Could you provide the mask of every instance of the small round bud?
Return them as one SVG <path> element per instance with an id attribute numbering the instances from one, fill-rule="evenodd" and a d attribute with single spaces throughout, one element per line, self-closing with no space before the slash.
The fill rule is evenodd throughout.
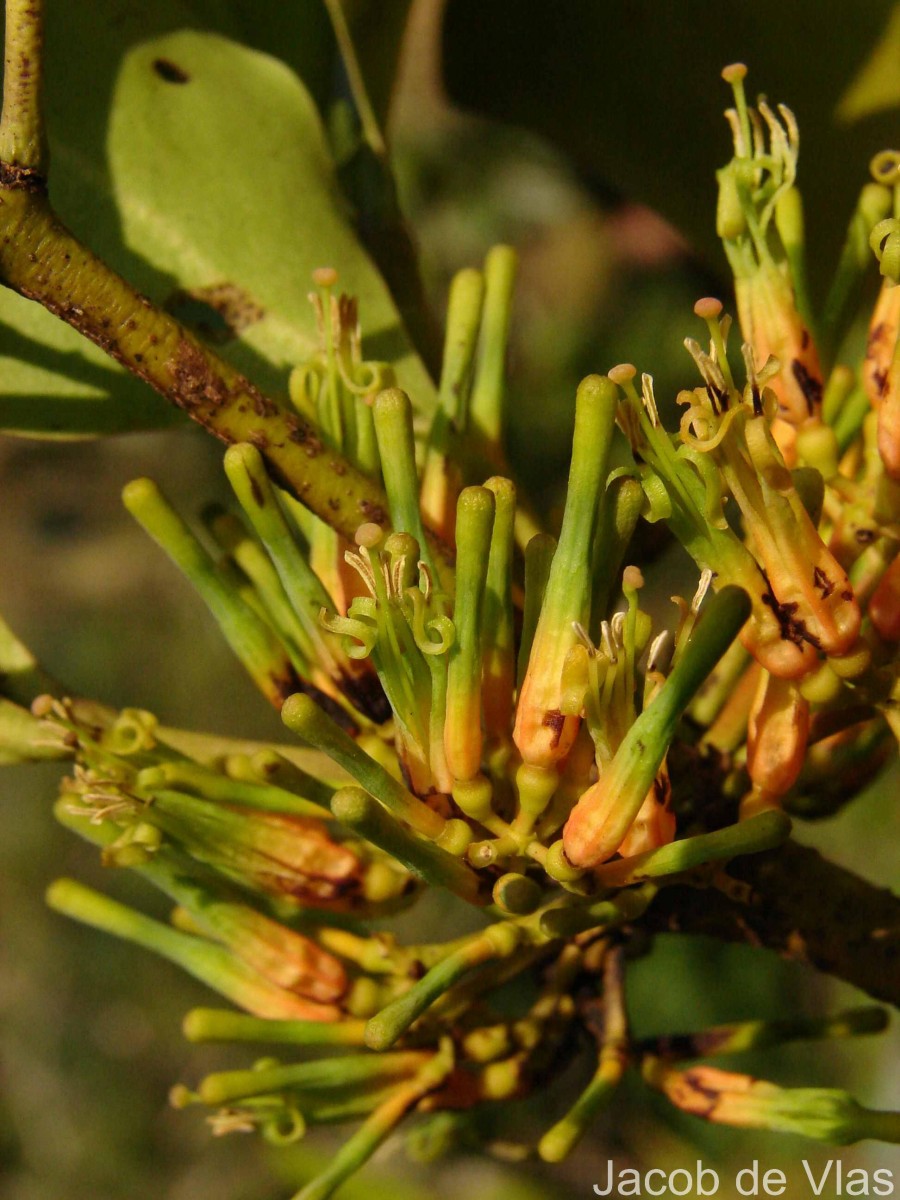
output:
<path id="1" fill-rule="evenodd" d="M 338 280 L 338 272 L 332 267 L 323 267 L 315 269 L 312 273 L 312 279 L 315 285 L 321 287 L 325 288 L 334 286 Z"/>
<path id="2" fill-rule="evenodd" d="M 900 182 L 900 152 L 893 150 L 883 150 L 874 156 L 870 163 L 870 171 L 874 180 L 879 183 L 891 186 Z"/>
<path id="3" fill-rule="evenodd" d="M 700 299 L 695 303 L 693 311 L 699 317 L 704 320 L 715 320 L 720 316 L 723 309 L 721 301 L 713 297 L 705 297 Z"/>
<path id="4" fill-rule="evenodd" d="M 366 522 L 357 529 L 355 536 L 355 541 L 358 546 L 373 549 L 379 545 L 383 536 L 383 530 L 379 525 L 373 522 Z"/>
<path id="5" fill-rule="evenodd" d="M 633 364 L 623 363 L 611 368 L 608 373 L 608 377 L 615 385 L 622 386 L 631 381 L 636 374 L 636 369 Z"/>

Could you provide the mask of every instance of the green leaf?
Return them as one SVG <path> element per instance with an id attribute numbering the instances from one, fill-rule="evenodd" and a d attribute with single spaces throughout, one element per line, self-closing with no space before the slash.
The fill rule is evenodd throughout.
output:
<path id="1" fill-rule="evenodd" d="M 652 206 L 683 230 L 707 262 L 726 275 L 725 260 L 715 238 L 715 169 L 730 157 L 730 137 L 722 113 L 731 98 L 718 73 L 733 60 L 749 64 L 748 93 L 762 92 L 794 109 L 801 129 L 800 184 L 806 204 L 811 269 L 819 288 L 832 271 L 857 192 L 868 177 L 868 161 L 877 150 L 896 144 L 900 87 L 897 83 L 898 5 L 891 0 L 822 4 L 820 0 L 761 0 L 712 8 L 700 0 L 661 5 L 657 0 L 633 0 L 615 5 L 580 0 L 554 5 L 524 5 L 514 0 L 449 0 L 444 29 L 444 69 L 452 98 L 485 115 L 521 125 L 550 139 L 592 180 Z"/>
<path id="2" fill-rule="evenodd" d="M 321 147 L 318 118 L 309 96 L 324 105 L 333 81 L 335 50 L 327 15 L 318 0 L 171 0 L 136 6 L 128 0 L 94 0 L 88 5 L 49 5 L 45 67 L 47 115 L 51 150 L 51 200 L 62 219 L 115 269 L 159 303 L 198 281 L 181 275 L 181 250 L 190 234 L 171 219 L 162 187 L 136 196 L 127 144 L 121 158 L 107 145 L 112 102 L 130 105 L 134 134 L 158 184 L 164 171 L 172 194 L 201 180 L 221 198 L 236 179 L 235 144 L 222 126 L 202 144 L 213 160 L 201 162 L 200 143 L 166 134 L 176 145 L 153 138 L 154 112 L 145 107 L 154 79 L 162 87 L 160 75 L 144 81 L 129 59 L 120 78 L 123 58 L 138 41 L 186 27 L 202 27 L 279 56 L 304 79 L 309 95 L 287 67 L 235 45 L 230 77 L 219 71 L 223 111 L 242 108 L 238 131 L 246 144 L 255 123 L 272 131 L 280 120 L 315 146 L 313 154 L 300 146 L 292 172 L 282 166 L 274 180 L 268 173 L 272 144 L 251 146 L 240 167 L 252 172 L 253 193 L 241 186 L 230 211 L 244 205 L 242 220 L 233 219 L 222 240 L 254 245 L 261 263 L 276 263 L 282 282 L 266 297 L 282 323 L 282 336 L 310 341 L 311 319 L 296 300 L 279 309 L 287 261 L 305 244 L 317 264 L 330 258 L 341 267 L 348 286 L 358 277 L 365 311 L 383 332 L 391 330 L 392 308 L 381 283 L 358 249 L 343 220 L 336 215 L 316 232 L 337 237 L 310 246 L 300 194 L 339 204 Z M 37 435 L 75 436 L 166 427 L 185 418 L 58 319 L 6 289 L 0 289 L 0 430 Z M 233 342 L 220 346 L 264 388 L 284 391 L 286 362 L 269 341 L 263 346 Z M 411 357 L 403 379 L 428 408 L 433 391 L 422 367 Z M 235 278 L 228 254 L 206 262 L 218 275 L 199 284 L 233 282 L 246 293 L 249 283 Z M 152 225 L 156 239 L 146 252 L 136 235 L 139 213 Z M 308 287 L 307 255 L 299 261 L 293 288 L 301 300 Z M 180 301 L 180 316 L 207 316 L 207 309 Z M 388 356 L 391 337 L 368 348 L 373 355 Z M 289 240 L 283 240 L 288 212 L 293 214 Z M 410 354 L 405 340 L 396 337 L 401 353 Z M 318 173 L 312 181 L 303 173 L 313 165 Z M 183 157 L 177 162 L 168 157 L 178 147 Z M 166 83 L 172 93 L 192 90 Z M 138 91 L 129 97 L 129 78 Z"/>
<path id="3" fill-rule="evenodd" d="M 141 45 L 128 56 L 116 88 L 109 138 L 110 166 L 126 244 L 142 254 L 151 270 L 175 283 L 166 296 L 148 279 L 148 293 L 183 317 L 192 296 L 246 325 L 230 356 L 255 382 L 270 390 L 284 390 L 287 371 L 316 347 L 315 323 L 308 299 L 311 272 L 320 265 L 337 267 L 342 287 L 359 298 L 367 356 L 393 362 L 403 385 L 426 408 L 432 404 L 433 388 L 408 339 L 386 287 L 360 246 L 344 213 L 315 105 L 297 77 L 282 62 L 211 34 L 185 31 Z"/>

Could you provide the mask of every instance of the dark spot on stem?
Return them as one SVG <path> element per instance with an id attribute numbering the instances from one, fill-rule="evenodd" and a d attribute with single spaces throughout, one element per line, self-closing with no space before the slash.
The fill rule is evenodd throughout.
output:
<path id="1" fill-rule="evenodd" d="M 823 389 L 822 381 L 810 373 L 806 366 L 797 359 L 793 359 L 791 366 L 792 373 L 806 400 L 809 415 L 813 415 L 821 404 Z"/>
<path id="2" fill-rule="evenodd" d="M 168 365 L 173 377 L 174 389 L 172 396 L 174 403 L 203 423 L 208 423 L 209 416 L 228 402 L 230 395 L 228 384 L 211 366 L 200 347 L 185 338 L 179 342 L 174 358 Z"/>
<path id="3" fill-rule="evenodd" d="M 821 650 L 821 644 L 818 639 L 810 633 L 804 621 L 795 615 L 799 607 L 797 602 L 779 603 L 770 589 L 762 593 L 762 602 L 770 608 L 778 622 L 781 638 L 799 647 L 806 643 L 812 645 L 816 650 Z"/>
<path id="4" fill-rule="evenodd" d="M 828 577 L 823 568 L 815 567 L 813 574 L 813 584 L 821 590 L 823 598 L 827 598 L 833 593 L 835 585 Z"/>
<path id="5" fill-rule="evenodd" d="M 190 79 L 189 74 L 171 60 L 163 58 L 158 58 L 153 61 L 152 66 L 157 75 L 165 81 L 174 84 L 186 84 Z"/>
<path id="6" fill-rule="evenodd" d="M 38 169 L 14 163 L 0 162 L 0 187 L 11 190 L 19 190 L 31 193 L 45 193 L 47 187 L 46 178 Z"/>
<path id="7" fill-rule="evenodd" d="M 324 449 L 324 444 L 311 425 L 307 422 L 300 419 L 296 414 L 286 413 L 283 419 L 288 432 L 289 440 L 304 447 L 305 452 L 309 458 L 317 457 Z"/>
<path id="8" fill-rule="evenodd" d="M 365 499 L 361 499 L 358 503 L 358 507 L 366 521 L 372 522 L 382 526 L 387 525 L 387 514 L 382 506 Z"/>
<path id="9" fill-rule="evenodd" d="M 565 723 L 565 716 L 558 710 L 550 710 L 544 713 L 542 724 L 551 730 L 552 734 L 550 748 L 555 749 L 559 744 L 562 733 Z"/>

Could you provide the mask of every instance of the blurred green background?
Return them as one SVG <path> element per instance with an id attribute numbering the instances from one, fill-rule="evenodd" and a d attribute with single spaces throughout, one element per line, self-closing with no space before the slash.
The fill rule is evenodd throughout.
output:
<path id="1" fill-rule="evenodd" d="M 515 244 L 522 257 L 512 352 L 508 454 L 519 477 L 550 515 L 559 508 L 577 379 L 625 360 L 654 373 L 659 396 L 672 396 L 691 374 L 682 337 L 694 332 L 690 307 L 700 294 L 726 293 L 715 253 L 713 169 L 729 155 L 727 128 L 701 129 L 682 160 L 693 180 L 692 221 L 706 223 L 706 238 L 687 238 L 629 194 L 666 206 L 646 171 L 660 137 L 680 111 L 676 92 L 718 112 L 725 105 L 716 69 L 737 54 L 750 58 L 754 47 L 776 61 L 768 75 L 754 58 L 751 82 L 796 105 L 803 130 L 816 123 L 806 64 L 792 67 L 790 29 L 766 43 L 747 5 L 737 4 L 725 45 L 690 25 L 695 8 L 664 2 L 657 9 L 669 60 L 641 41 L 646 6 L 601 5 L 611 31 L 603 45 L 546 44 L 546 76 L 524 63 L 526 26 L 546 6 L 524 5 L 506 56 L 498 52 L 496 27 L 509 7 L 451 3 L 450 82 L 463 97 L 533 131 L 454 108 L 441 85 L 438 0 L 416 0 L 406 35 L 390 125 L 401 204 L 415 233 L 428 294 L 438 314 L 453 271 L 477 262 L 499 240 Z M 61 873 L 146 903 L 135 880 L 108 877 L 86 849 L 51 821 L 55 768 L 6 769 L 0 778 L 0 1194 L 5 1200 L 275 1200 L 294 1189 L 338 1137 L 315 1134 L 294 1151 L 269 1151 L 250 1136 L 212 1140 L 200 1115 L 170 1111 L 166 1090 L 251 1055 L 184 1044 L 178 1029 L 184 1011 L 208 999 L 203 989 L 144 953 L 70 924 L 43 908 L 43 888 Z M 255 695 L 194 594 L 124 513 L 118 499 L 123 483 L 145 473 L 158 479 L 183 512 L 195 513 L 212 498 L 225 499 L 219 449 L 208 437 L 190 428 L 121 437 L 106 442 L 0 441 L 0 611 L 72 692 L 156 710 L 166 722 L 244 736 L 279 737 L 281 724 Z M 735 1171 L 758 1157 L 765 1168 L 840 1157 L 845 1165 L 892 1168 L 900 1180 L 900 1153 L 880 1145 L 836 1151 L 791 1139 L 714 1129 L 679 1114 L 637 1085 L 630 1085 L 569 1162 L 550 1168 L 463 1157 L 424 1168 L 409 1165 L 397 1140 L 345 1191 L 346 1198 L 536 1200 L 589 1195 L 610 1157 L 623 1167 L 690 1167 L 700 1157 L 723 1176 L 722 1198 Z M 629 972 L 629 999 L 637 1035 L 700 1027 L 725 1020 L 810 1012 L 859 1003 L 859 994 L 751 948 L 664 937 Z M 897 1035 L 826 1047 L 796 1045 L 740 1066 L 785 1083 L 849 1086 L 867 1106 L 897 1105 Z M 797 832 L 838 861 L 883 884 L 897 883 L 897 766 L 843 814 Z M 200 28 L 214 27 L 224 13 L 244 10 L 246 40 L 298 62 L 314 92 L 331 83 L 327 29 L 311 0 L 301 8 L 307 42 L 279 4 L 270 22 L 245 19 L 252 7 L 213 2 L 181 6 Z M 76 19 L 86 25 L 82 62 L 69 61 L 72 139 L 98 140 L 102 162 L 102 110 L 78 125 L 78 80 L 90 73 L 92 49 L 114 56 L 93 23 L 120 17 L 133 38 L 177 25 L 153 21 L 132 4 L 105 2 L 96 9 L 50 4 L 51 38 Z M 844 66 L 833 101 L 858 78 L 891 28 L 892 5 L 835 4 L 832 52 Z M 560 77 L 554 74 L 569 45 L 576 83 L 584 84 L 592 52 L 616 64 L 603 88 L 618 80 L 633 108 L 629 133 L 603 96 L 586 108 L 584 100 L 552 95 Z M 868 153 L 863 145 L 812 224 L 837 243 Z M 519 1140 L 548 1126 L 564 1108 L 576 1078 L 509 1113 Z M 370 60 L 383 66 L 390 57 L 378 40 L 407 5 L 369 5 Z M 448 917 L 425 904 L 404 925 L 411 938 Z M 675 558 L 657 571 L 666 596 L 691 579 Z M 608 173 L 601 171 L 606 142 L 576 132 L 620 129 Z M 657 128 L 634 99 L 649 90 L 663 98 Z M 896 95 L 863 114 L 896 121 Z M 485 77 L 491 53 L 497 87 L 491 94 Z M 667 164 L 674 191 L 684 187 L 676 165 Z M 248 237 L 264 215 L 247 213 Z M 55 159 L 60 177 L 68 170 L 65 152 Z M 813 154 L 811 174 L 829 168 Z"/>

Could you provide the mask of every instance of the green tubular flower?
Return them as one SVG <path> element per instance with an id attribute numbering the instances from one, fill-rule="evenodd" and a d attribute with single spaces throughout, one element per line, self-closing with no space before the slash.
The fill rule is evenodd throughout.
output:
<path id="1" fill-rule="evenodd" d="M 56 911 L 111 934 L 142 946 L 175 963 L 187 972 L 255 1016 L 280 1020 L 335 1021 L 340 1018 L 340 1009 L 303 998 L 268 981 L 255 970 L 234 957 L 226 948 L 168 927 L 71 880 L 61 879 L 52 884 L 47 894 L 48 905 Z"/>
<path id="2" fill-rule="evenodd" d="M 295 368 L 290 379 L 291 401 L 302 414 L 312 416 L 331 444 L 364 471 L 373 473 L 378 465 L 369 401 L 377 392 L 393 384 L 393 371 L 389 364 L 363 360 L 357 300 L 345 294 L 335 295 L 338 273 L 330 268 L 321 268 L 314 273 L 313 280 L 317 290 L 309 296 L 316 315 L 319 344 L 316 354 L 305 363 Z"/>
<path id="3" fill-rule="evenodd" d="M 815 647 L 801 639 L 789 624 L 789 614 L 781 611 L 762 570 L 747 547 L 729 527 L 724 515 L 725 487 L 723 477 L 711 458 L 680 445 L 661 426 L 649 376 L 643 376 L 641 397 L 632 384 L 636 369 L 628 363 L 611 370 L 610 377 L 622 390 L 625 398 L 617 417 L 639 461 L 638 476 L 646 496 L 651 520 L 664 519 L 702 572 L 709 572 L 715 589 L 730 585 L 742 587 L 752 599 L 751 620 L 740 635 L 744 644 L 772 673 L 794 678 L 809 671 L 817 659 Z"/>
<path id="4" fill-rule="evenodd" d="M 573 623 L 585 624 L 590 619 L 590 552 L 600 490 L 605 476 L 614 425 L 617 393 L 610 379 L 592 375 L 580 384 L 576 401 L 576 420 L 566 506 L 559 543 L 552 561 L 525 674 L 518 698 L 513 738 L 525 764 L 553 771 L 564 762 L 577 734 L 579 722 L 578 716 L 564 716 L 560 710 L 562 673 L 565 660 L 576 639 Z"/>
<path id="5" fill-rule="evenodd" d="M 265 696 L 277 707 L 297 688 L 298 680 L 289 657 L 271 630 L 231 586 L 211 558 L 151 480 L 139 479 L 128 484 L 122 493 L 125 506 L 146 531 L 169 556 L 197 590 L 215 618 L 229 644 Z"/>
<path id="6" fill-rule="evenodd" d="M 377 685 L 370 672 L 343 652 L 340 646 L 326 636 L 318 620 L 322 608 L 331 606 L 331 599 L 321 582 L 301 552 L 279 504 L 259 451 L 248 443 L 230 447 L 225 456 L 225 471 L 238 499 L 270 557 L 295 616 L 304 629 L 317 671 L 314 681 L 346 696 L 359 712 L 379 719 L 384 716 Z"/>
<path id="7" fill-rule="evenodd" d="M 484 278 L 481 272 L 467 267 L 455 275 L 449 291 L 443 358 L 437 408 L 428 437 L 420 496 L 422 514 L 434 530 L 449 543 L 453 541 L 457 500 L 462 487 L 462 472 L 458 460 L 462 434 L 467 426 L 469 402 L 484 295 Z"/>
<path id="8" fill-rule="evenodd" d="M 487 488 L 469 487 L 461 493 L 457 508 L 457 555 L 456 595 L 454 609 L 456 636 L 451 651 L 448 671 L 444 747 L 448 767 L 455 781 L 467 783 L 480 774 L 482 758 L 482 609 L 488 572 L 495 511 L 495 494 Z"/>
<path id="9" fill-rule="evenodd" d="M 419 558 L 419 541 L 407 533 L 390 534 L 386 539 L 379 527 L 369 523 L 358 530 L 356 551 L 347 551 L 346 558 L 364 584 L 369 595 L 354 598 L 344 618 L 321 611 L 320 620 L 326 629 L 343 636 L 345 651 L 352 657 L 370 656 L 394 716 L 398 752 L 415 790 L 422 795 L 432 791 L 449 792 L 452 783 L 444 752 L 444 721 L 448 656 L 456 638 L 456 628 L 449 615 L 450 599 L 437 585 L 426 563 Z"/>
<path id="10" fill-rule="evenodd" d="M 491 750 L 500 750 L 501 756 L 511 751 L 510 732 L 512 725 L 516 673 L 514 615 L 512 591 L 516 501 L 516 489 L 510 480 L 496 476 L 487 480 L 485 486 L 495 496 L 495 510 L 485 588 L 482 630 L 483 659 L 482 698 L 485 730 Z"/>
<path id="11" fill-rule="evenodd" d="M 900 1114 L 865 1109 L 846 1092 L 835 1089 L 783 1088 L 766 1081 L 708 1066 L 697 1066 L 682 1072 L 652 1057 L 645 1059 L 642 1071 L 645 1081 L 662 1092 L 678 1107 L 691 1114 L 716 1123 L 797 1134 L 833 1144 L 844 1145 L 872 1137 L 891 1142 L 900 1142 Z"/>
<path id="12" fill-rule="evenodd" d="M 748 381 L 742 398 L 724 371 L 724 330 L 718 322 L 719 302 L 703 300 L 695 310 L 707 321 L 713 338 L 709 356 L 690 338 L 685 342 L 703 376 L 706 389 L 697 389 L 681 423 L 681 438 L 691 450 L 712 456 L 741 512 L 747 540 L 765 574 L 773 597 L 773 608 L 789 639 L 808 645 L 828 655 L 841 655 L 852 649 L 861 626 L 860 610 L 845 572 L 823 543 L 778 449 L 765 414 L 766 396 L 762 386 L 771 381 L 767 369 L 758 375 L 750 347 L 744 347 Z"/>
<path id="13" fill-rule="evenodd" d="M 819 423 L 823 387 L 822 370 L 809 326 L 811 318 L 805 279 L 802 206 L 795 182 L 799 135 L 793 113 L 781 104 L 776 114 L 761 98 L 755 111 L 747 105 L 743 83 L 747 68 L 737 63 L 723 70 L 723 77 L 733 88 L 736 106 L 726 113 L 733 133 L 735 157 L 717 173 L 719 192 L 717 227 L 733 272 L 739 319 L 743 336 L 761 364 L 773 356 L 779 365 L 770 382 L 778 401 L 779 442 L 793 463 L 795 428 Z"/>
<path id="14" fill-rule="evenodd" d="M 675 667 L 650 704 L 631 725 L 618 747 L 611 762 L 594 785 L 581 797 L 566 824 L 564 832 L 565 854 L 575 867 L 590 867 L 603 862 L 613 855 L 622 842 L 644 801 L 675 733 L 676 724 L 701 685 L 738 632 L 749 614 L 750 606 L 747 596 L 740 589 L 728 588 L 714 596 Z"/>

